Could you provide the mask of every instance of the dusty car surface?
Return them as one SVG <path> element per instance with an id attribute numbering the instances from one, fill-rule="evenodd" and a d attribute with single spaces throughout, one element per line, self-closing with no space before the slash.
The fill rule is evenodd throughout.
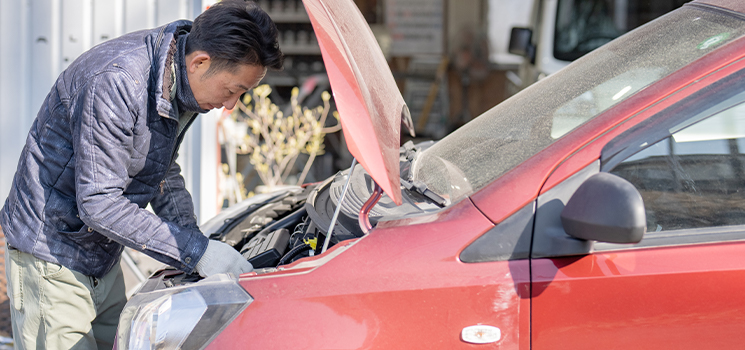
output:
<path id="1" fill-rule="evenodd" d="M 367 25 L 351 0 L 303 0 L 318 36 L 350 150 L 360 163 L 323 182 L 257 196 L 228 209 L 201 227 L 211 238 L 229 242 L 254 264 L 256 271 L 239 276 L 222 275 L 204 279 L 175 270 L 158 271 L 128 303 L 120 319 L 118 349 L 208 348 L 213 349 L 577 349 L 594 348 L 673 349 L 738 348 L 745 342 L 745 241 L 745 2 L 733 0 L 697 0 L 615 40 L 516 95 L 436 143 L 398 145 L 401 121 L 410 125 L 407 110 Z"/>

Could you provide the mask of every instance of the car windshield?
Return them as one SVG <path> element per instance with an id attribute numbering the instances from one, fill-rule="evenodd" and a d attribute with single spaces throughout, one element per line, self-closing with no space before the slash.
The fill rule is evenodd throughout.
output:
<path id="1" fill-rule="evenodd" d="M 745 33 L 745 21 L 723 13 L 687 4 L 681 9 L 636 30 L 590 53 L 556 74 L 535 84 L 486 112 L 440 141 L 418 156 L 413 167 L 413 177 L 427 184 L 431 190 L 454 202 L 480 189 L 520 163 L 537 153 L 567 133 L 658 80 Z"/>

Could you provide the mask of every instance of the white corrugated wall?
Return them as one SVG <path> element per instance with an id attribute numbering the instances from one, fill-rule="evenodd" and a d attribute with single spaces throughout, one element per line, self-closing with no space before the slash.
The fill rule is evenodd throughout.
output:
<path id="1" fill-rule="evenodd" d="M 9 192 L 19 156 L 29 129 L 43 100 L 59 74 L 81 53 L 97 44 L 128 32 L 158 26 L 180 18 L 192 19 L 215 0 L 0 0 L 0 206 Z M 217 115 L 202 115 L 191 129 L 181 149 L 179 161 L 188 187 L 192 193 L 200 222 L 210 218 L 216 213 L 216 159 L 217 153 L 215 127 Z"/>

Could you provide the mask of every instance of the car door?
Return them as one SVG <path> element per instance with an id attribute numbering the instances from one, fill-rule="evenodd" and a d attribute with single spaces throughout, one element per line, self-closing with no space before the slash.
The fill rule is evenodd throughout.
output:
<path id="1" fill-rule="evenodd" d="M 602 148 L 601 157 L 538 197 L 531 266 L 532 284 L 532 349 L 672 349 L 735 348 L 745 343 L 745 314 L 745 193 L 745 75 L 740 71 L 692 94 L 615 137 Z M 564 204 L 583 180 L 598 171 L 610 172 L 627 180 L 635 186 L 644 200 L 648 231 L 638 244 L 615 244 L 583 241 L 569 237 L 562 231 L 560 216 Z"/>

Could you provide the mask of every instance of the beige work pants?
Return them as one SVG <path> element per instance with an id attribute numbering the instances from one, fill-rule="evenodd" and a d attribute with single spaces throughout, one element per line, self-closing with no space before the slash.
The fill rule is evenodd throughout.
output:
<path id="1" fill-rule="evenodd" d="M 15 349 L 112 349 L 119 316 L 126 302 L 125 287 L 121 268 L 119 264 L 102 279 L 87 276 L 54 263 L 50 263 L 18 250 L 6 248 L 5 259 L 6 263 L 7 289 L 10 302 L 12 327 Z"/>

